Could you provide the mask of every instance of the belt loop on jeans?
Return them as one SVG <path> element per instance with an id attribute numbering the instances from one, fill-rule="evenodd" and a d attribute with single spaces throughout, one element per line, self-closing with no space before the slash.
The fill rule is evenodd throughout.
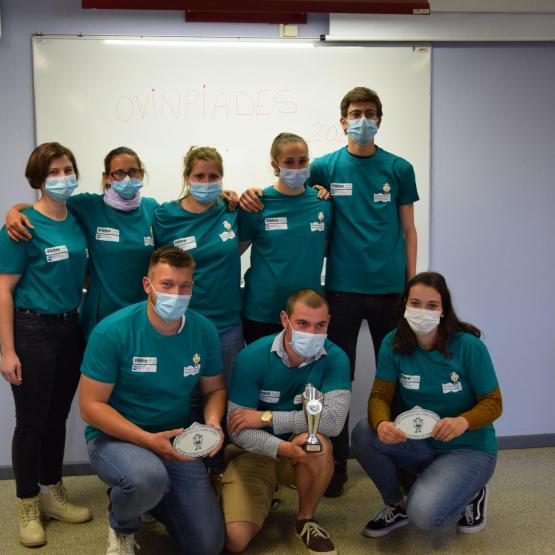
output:
<path id="1" fill-rule="evenodd" d="M 36 312 L 31 310 L 18 307 L 15 307 L 14 311 L 21 313 L 35 316 L 50 319 L 60 319 L 67 320 L 72 319 L 78 317 L 78 310 L 76 309 L 67 312 L 55 314 L 44 314 Z"/>

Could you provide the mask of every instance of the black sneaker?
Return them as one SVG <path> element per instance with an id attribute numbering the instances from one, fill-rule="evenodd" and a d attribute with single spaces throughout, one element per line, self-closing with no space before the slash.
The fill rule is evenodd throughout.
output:
<path id="1" fill-rule="evenodd" d="M 327 531 L 320 526 L 314 519 L 296 520 L 296 534 L 301 540 L 311 555 L 327 554 L 330 555 L 337 555 L 337 552 L 333 543 Z"/>
<path id="2" fill-rule="evenodd" d="M 368 537 L 381 537 L 387 535 L 395 529 L 404 526 L 409 522 L 406 514 L 404 510 L 398 506 L 394 505 L 386 505 L 368 522 L 362 533 Z"/>
<path id="3" fill-rule="evenodd" d="M 343 493 L 344 485 L 348 479 L 347 474 L 346 463 L 339 462 L 341 463 L 336 462 L 334 466 L 334 472 L 330 481 L 324 494 L 325 497 L 332 498 L 340 496 Z"/>
<path id="4" fill-rule="evenodd" d="M 486 525 L 486 517 L 488 494 L 487 488 L 484 486 L 479 492 L 478 494 L 465 508 L 462 516 L 458 522 L 457 528 L 460 533 L 476 533 L 482 531 Z"/>

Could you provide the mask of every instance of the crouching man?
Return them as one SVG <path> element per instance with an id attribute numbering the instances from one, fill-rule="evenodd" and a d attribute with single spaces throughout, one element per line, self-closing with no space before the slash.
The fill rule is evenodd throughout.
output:
<path id="1" fill-rule="evenodd" d="M 242 552 L 260 531 L 270 508 L 275 488 L 278 483 L 295 484 L 299 494 L 296 533 L 310 553 L 336 554 L 336 550 L 327 531 L 319 525 L 314 516 L 318 504 L 332 476 L 334 465 L 331 445 L 327 438 L 340 433 L 350 406 L 351 388 L 349 361 L 344 352 L 326 338 L 330 318 L 328 304 L 321 295 L 310 289 L 303 289 L 290 296 L 285 311 L 280 312 L 283 329 L 280 333 L 262 338 L 243 349 L 235 361 L 228 405 L 228 427 L 233 443 L 226 452 L 230 461 L 222 479 L 222 495 L 226 532 L 226 548 L 233 553 Z M 303 408 L 303 392 L 309 383 L 324 395 L 318 433 L 322 448 L 320 452 L 307 452 L 304 448 L 307 438 L 307 423 Z"/>
<path id="2" fill-rule="evenodd" d="M 218 335 L 215 326 L 204 317 L 187 308 L 192 293 L 194 262 L 190 254 L 174 247 L 164 247 L 154 251 L 143 285 L 148 300 L 120 310 L 101 321 L 91 333 L 82 367 L 80 407 L 83 418 L 88 424 L 86 436 L 91 465 L 100 478 L 110 486 L 108 511 L 109 527 L 107 554 L 130 555 L 134 554 L 134 534 L 140 526 L 140 515 L 147 511 L 164 524 L 183 555 L 218 555 L 224 544 L 224 525 L 221 511 L 202 459 L 178 454 L 171 442 L 190 422 L 191 392 L 199 382 L 204 399 L 205 423 L 219 429 L 224 414 L 226 397 Z M 222 443 L 209 454 L 215 455 Z"/>

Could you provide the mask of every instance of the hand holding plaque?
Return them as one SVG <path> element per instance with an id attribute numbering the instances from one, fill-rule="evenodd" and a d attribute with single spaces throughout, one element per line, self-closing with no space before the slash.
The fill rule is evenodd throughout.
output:
<path id="1" fill-rule="evenodd" d="M 323 394 L 310 384 L 307 384 L 303 395 L 303 406 L 308 428 L 308 437 L 303 449 L 308 453 L 320 453 L 322 450 L 322 445 L 320 441 L 317 437 L 318 428 L 323 407 Z"/>

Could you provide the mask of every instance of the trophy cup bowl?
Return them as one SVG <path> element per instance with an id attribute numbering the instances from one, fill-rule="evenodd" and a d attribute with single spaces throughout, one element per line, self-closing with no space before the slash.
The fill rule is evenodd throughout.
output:
<path id="1" fill-rule="evenodd" d="M 310 384 L 307 384 L 303 396 L 303 407 L 307 423 L 308 431 L 308 437 L 306 442 L 303 447 L 307 453 L 318 453 L 322 451 L 322 445 L 317 435 L 323 404 L 323 394 Z"/>

